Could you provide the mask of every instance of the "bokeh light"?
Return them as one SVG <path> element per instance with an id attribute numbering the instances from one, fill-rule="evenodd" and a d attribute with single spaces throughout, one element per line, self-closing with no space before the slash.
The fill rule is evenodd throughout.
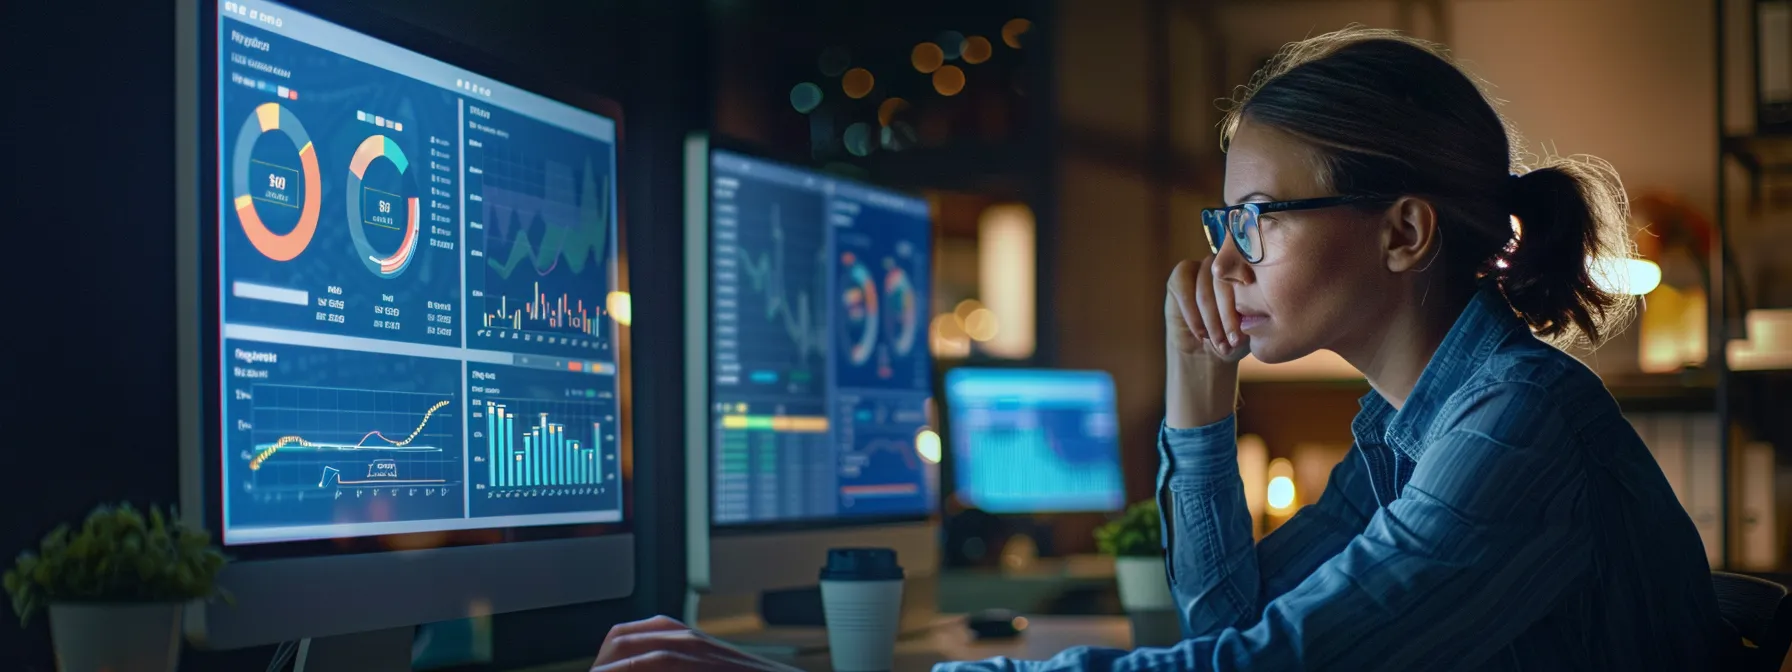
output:
<path id="1" fill-rule="evenodd" d="M 889 126 L 894 120 L 896 115 L 909 108 L 910 104 L 906 100 L 899 97 L 891 97 L 882 102 L 878 109 L 878 119 L 880 126 Z"/>
<path id="2" fill-rule="evenodd" d="M 964 330 L 974 341 L 987 342 L 994 338 L 998 333 L 999 325 L 995 313 L 987 308 L 977 308 L 964 318 Z"/>
<path id="3" fill-rule="evenodd" d="M 944 31 L 937 35 L 934 41 L 941 49 L 946 60 L 956 60 L 960 58 L 965 44 L 965 37 L 957 31 Z"/>
<path id="4" fill-rule="evenodd" d="M 922 73 L 932 73 L 944 64 L 945 56 L 941 48 L 933 42 L 924 42 L 915 46 L 911 53 L 911 64 L 918 71 Z"/>
<path id="5" fill-rule="evenodd" d="M 869 71 L 863 68 L 853 68 L 845 73 L 842 79 L 842 85 L 843 91 L 849 98 L 856 99 L 862 98 L 869 94 L 874 87 L 875 79 Z"/>
<path id="6" fill-rule="evenodd" d="M 882 128 L 880 132 L 880 140 L 883 148 L 890 151 L 901 151 L 914 146 L 917 141 L 917 134 L 915 128 L 906 121 L 897 120 Z"/>
<path id="7" fill-rule="evenodd" d="M 849 125 L 843 136 L 843 143 L 850 154 L 861 157 L 869 155 L 875 148 L 872 132 L 869 125 L 864 122 L 859 122 Z"/>
<path id="8" fill-rule="evenodd" d="M 823 101 L 823 91 L 818 85 L 808 82 L 804 82 L 793 87 L 790 93 L 790 102 L 794 109 L 800 113 L 807 114 L 813 111 Z"/>
<path id="9" fill-rule="evenodd" d="M 971 64 L 979 64 L 988 60 L 993 55 L 993 48 L 989 40 L 981 36 L 970 36 L 964 43 L 962 57 L 965 62 Z"/>
<path id="10" fill-rule="evenodd" d="M 1022 36 L 1031 30 L 1032 25 L 1029 20 L 1022 18 L 1017 18 L 1009 21 L 1002 27 L 1002 40 L 1008 46 L 1015 49 L 1021 49 L 1023 45 Z"/>
<path id="11" fill-rule="evenodd" d="M 924 428 L 916 434 L 915 443 L 916 451 L 921 458 L 932 464 L 938 464 L 941 460 L 942 455 L 941 436 L 930 428 Z"/>
<path id="12" fill-rule="evenodd" d="M 840 76 L 850 65 L 851 60 L 849 52 L 843 47 L 837 46 L 831 46 L 822 51 L 818 60 L 818 67 L 821 73 L 828 77 Z"/>
<path id="13" fill-rule="evenodd" d="M 614 321 L 623 326 L 630 326 L 632 319 L 632 308 L 631 297 L 628 292 L 612 291 L 606 296 L 607 310 Z"/>
<path id="14" fill-rule="evenodd" d="M 1292 505 L 1295 497 L 1295 487 L 1291 478 L 1284 476 L 1277 476 L 1270 481 L 1267 487 L 1267 500 L 1270 507 L 1274 509 L 1286 509 Z"/>
<path id="15" fill-rule="evenodd" d="M 963 71 L 958 66 L 948 65 L 942 67 L 934 72 L 932 77 L 935 90 L 939 93 L 946 96 L 952 96 L 961 92 L 965 85 L 966 79 Z"/>

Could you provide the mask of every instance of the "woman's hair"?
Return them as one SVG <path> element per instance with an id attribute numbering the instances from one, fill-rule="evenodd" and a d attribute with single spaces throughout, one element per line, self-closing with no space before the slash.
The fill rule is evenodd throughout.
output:
<path id="1" fill-rule="evenodd" d="M 1624 258 L 1630 251 L 1623 189 L 1610 165 L 1593 157 L 1550 157 L 1527 171 L 1522 139 L 1498 114 L 1475 80 L 1453 63 L 1442 47 L 1389 31 L 1354 27 L 1287 45 L 1234 98 L 1222 126 L 1222 142 L 1228 144 L 1243 118 L 1272 127 L 1306 141 L 1320 153 L 1322 182 L 1339 195 L 1422 196 L 1437 211 L 1445 283 L 1453 289 L 1466 289 L 1484 281 L 1496 282 L 1512 309 L 1540 336 L 1562 344 L 1598 345 L 1616 323 L 1630 317 L 1631 297 L 1606 292 L 1595 283 L 1588 260 Z"/>

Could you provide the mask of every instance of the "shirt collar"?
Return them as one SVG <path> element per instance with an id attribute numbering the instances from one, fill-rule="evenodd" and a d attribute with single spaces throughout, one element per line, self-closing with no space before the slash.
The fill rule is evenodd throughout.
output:
<path id="1" fill-rule="evenodd" d="M 1488 286 L 1479 291 L 1457 319 L 1423 370 L 1414 388 L 1401 408 L 1397 411 L 1377 392 L 1372 390 L 1359 401 L 1361 411 L 1353 422 L 1353 432 L 1359 443 L 1384 441 L 1416 462 L 1422 458 L 1426 447 L 1423 437 L 1449 397 L 1459 390 L 1505 336 L 1524 325 L 1497 289 Z"/>

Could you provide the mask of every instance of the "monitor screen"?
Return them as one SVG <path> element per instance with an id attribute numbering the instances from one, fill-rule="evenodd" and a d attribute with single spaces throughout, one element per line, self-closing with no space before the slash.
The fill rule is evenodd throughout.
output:
<path id="1" fill-rule="evenodd" d="M 933 366 L 926 333 L 930 308 L 931 222 L 927 201 L 833 176 L 718 149 L 710 153 L 710 334 L 711 516 L 715 526 L 926 515 L 936 506 L 935 464 L 917 452 L 917 441 L 926 428 Z"/>
<path id="2" fill-rule="evenodd" d="M 992 513 L 1025 513 L 1113 511 L 1123 508 L 1125 497 L 1120 462 L 1114 383 L 1110 375 L 1100 371 L 959 368 L 948 372 L 945 384 L 956 496 L 963 504 Z"/>
<path id="3" fill-rule="evenodd" d="M 620 328 L 610 312 L 626 299 L 618 264 L 617 118 L 551 99 L 379 40 L 272 1 L 219 0 L 214 118 L 216 227 L 206 328 L 216 328 L 218 362 L 216 502 L 225 545 L 490 528 L 616 522 L 622 520 Z"/>

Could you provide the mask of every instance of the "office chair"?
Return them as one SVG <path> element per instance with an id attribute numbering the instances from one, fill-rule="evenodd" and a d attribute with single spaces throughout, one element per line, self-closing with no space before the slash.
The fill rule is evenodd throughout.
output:
<path id="1" fill-rule="evenodd" d="M 1764 672 L 1779 671 L 1792 644 L 1792 600 L 1787 599 L 1788 589 L 1780 584 L 1753 576 L 1713 571 L 1712 580 L 1721 614 L 1752 646 L 1741 653 L 1740 659 L 1746 667 L 1737 669 Z"/>

